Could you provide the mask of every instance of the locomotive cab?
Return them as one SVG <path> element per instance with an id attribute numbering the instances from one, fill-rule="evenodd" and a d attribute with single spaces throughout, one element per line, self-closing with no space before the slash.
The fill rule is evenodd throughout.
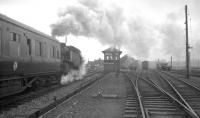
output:
<path id="1" fill-rule="evenodd" d="M 72 69 L 78 70 L 80 66 L 82 63 L 82 58 L 80 52 L 80 50 L 72 46 L 66 46 L 65 43 L 61 43 L 61 66 L 62 74 L 66 75 Z"/>

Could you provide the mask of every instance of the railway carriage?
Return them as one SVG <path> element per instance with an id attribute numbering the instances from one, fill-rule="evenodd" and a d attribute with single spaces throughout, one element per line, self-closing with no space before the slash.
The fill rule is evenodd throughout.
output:
<path id="1" fill-rule="evenodd" d="M 1 49 L 0 53 L 1 58 L 0 67 L 1 65 L 0 71 L 0 75 L 10 75 L 12 74 L 17 75 L 21 75 L 22 73 L 33 74 L 39 72 L 37 71 L 46 72 L 59 71 L 60 61 L 60 43 L 55 39 L 31 28 L 27 26 L 2 15 L 0 15 L 0 31 L 1 37 L 0 35 Z"/>
<path id="2" fill-rule="evenodd" d="M 25 90 L 28 87 L 32 86 L 36 83 L 43 83 L 48 84 L 49 81 L 54 81 L 61 82 L 57 79 L 61 74 L 61 72 L 65 73 L 70 70 L 72 66 L 70 66 L 66 69 L 66 65 L 62 68 L 62 64 L 69 65 L 68 63 L 74 64 L 74 60 L 81 60 L 75 58 L 80 58 L 80 51 L 78 52 L 69 50 L 68 52 L 64 53 L 61 52 L 62 48 L 61 43 L 54 38 L 49 36 L 30 27 L 1 14 L 0 15 L 0 94 L 0 98 L 6 96 Z M 62 55 L 66 55 L 69 56 L 68 62 L 63 62 Z M 73 57 L 75 54 L 70 55 L 70 53 L 75 53 L 77 57 Z M 81 62 L 79 63 L 76 62 L 75 65 L 79 66 Z M 65 47 L 70 49 L 69 47 L 65 46 Z M 62 69 L 65 71 L 60 70 Z"/>

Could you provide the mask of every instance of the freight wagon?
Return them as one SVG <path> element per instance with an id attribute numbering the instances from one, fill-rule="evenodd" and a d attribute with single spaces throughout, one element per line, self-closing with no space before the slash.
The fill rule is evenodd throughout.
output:
<path id="1" fill-rule="evenodd" d="M 147 70 L 149 67 L 149 62 L 147 61 L 143 61 L 142 64 L 142 69 Z"/>

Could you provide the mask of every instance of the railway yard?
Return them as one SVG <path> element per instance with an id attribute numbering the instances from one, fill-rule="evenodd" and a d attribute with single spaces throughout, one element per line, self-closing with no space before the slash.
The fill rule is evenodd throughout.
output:
<path id="1" fill-rule="evenodd" d="M 42 118 L 92 118 L 96 117 L 101 118 L 145 118 L 198 118 L 200 115 L 200 80 L 196 77 L 191 77 L 191 81 L 183 78 L 183 75 L 177 74 L 173 72 L 153 70 L 144 70 L 142 71 L 122 71 L 118 74 L 113 72 L 109 73 L 97 72 L 84 77 L 85 79 L 80 80 L 63 87 L 52 87 L 48 92 L 44 90 L 36 94 L 26 95 L 26 97 L 16 100 L 10 100 L 9 99 L 10 103 L 4 103 L 3 107 L 1 107 L 1 118 L 7 117 L 10 118 L 14 117 L 19 118 L 26 118 L 24 117 L 33 118 L 39 117 Z"/>
<path id="2" fill-rule="evenodd" d="M 182 26 L 177 22 L 180 26 L 170 23 L 182 18 L 174 17 L 179 15 L 173 12 L 166 15 L 168 19 L 165 25 L 157 24 L 145 25 L 146 20 L 142 21 L 142 17 L 128 19 L 129 15 L 125 17 L 122 9 L 118 6 L 113 4 L 109 9 L 101 8 L 96 1 L 86 0 L 78 0 L 79 6 L 68 6 L 66 10 L 59 9 L 58 16 L 60 20 L 54 24 L 49 24 L 51 29 L 51 36 L 44 33 L 5 15 L 0 13 L 0 118 L 200 118 L 200 63 L 198 55 L 200 42 L 192 42 L 197 44 L 194 49 L 198 51 L 196 53 L 189 50 L 194 47 L 188 42 L 188 8 L 185 4 L 186 53 L 186 57 L 184 61 L 181 49 L 183 45 L 179 42 L 174 43 L 175 40 L 183 39 L 182 34 Z M 83 40 L 94 39 L 103 45 L 99 47 L 93 44 Z M 141 18 L 142 23 L 135 22 Z M 155 25 L 160 27 L 153 31 Z M 99 51 L 100 47 L 108 49 Z M 160 10 L 155 9 L 153 13 Z M 180 43 L 182 46 L 175 46 Z M 35 13 L 34 17 L 39 17 Z M 190 61 L 190 57 L 195 59 Z M 52 17 L 45 16 L 47 19 Z M 77 40 L 81 39 L 83 43 Z M 69 39 L 74 41 L 66 41 Z M 154 16 L 155 19 L 160 19 Z M 170 62 L 168 59 L 170 55 Z M 135 11 L 141 11 L 136 9 Z M 168 26 L 168 20 L 170 21 Z"/>

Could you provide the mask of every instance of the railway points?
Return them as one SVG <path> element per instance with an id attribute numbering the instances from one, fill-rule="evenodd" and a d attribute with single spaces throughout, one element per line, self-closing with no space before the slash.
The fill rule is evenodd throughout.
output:
<path id="1" fill-rule="evenodd" d="M 141 100 L 144 108 L 145 114 L 146 115 L 142 117 L 144 118 L 146 117 L 151 118 L 164 117 L 168 117 L 177 118 L 175 117 L 185 118 L 189 117 L 198 118 L 198 116 L 192 112 L 191 112 L 189 108 L 180 102 L 179 99 L 175 98 L 174 96 L 167 92 L 161 87 L 151 80 L 144 77 L 143 78 L 141 74 L 140 75 L 136 81 L 134 82 L 137 84 L 139 92 L 140 92 Z M 174 113 L 173 110 L 174 108 L 175 108 Z M 174 107 L 173 109 L 172 107 L 173 105 Z M 172 108 L 171 110 L 170 107 Z M 161 110 L 164 109 L 166 110 Z M 170 106 L 171 104 L 172 106 Z M 160 109 L 159 107 L 160 105 Z M 142 81 L 144 82 L 141 82 Z M 146 98 L 148 99 L 145 99 Z M 179 111 L 181 112 L 178 112 Z"/>
<path id="2" fill-rule="evenodd" d="M 180 94 L 183 98 L 188 104 L 188 108 L 189 107 L 195 112 L 199 115 L 200 113 L 200 89 L 197 87 L 191 84 L 187 81 L 182 80 L 174 77 L 168 74 L 164 73 L 166 78 L 170 81 Z"/>
<path id="3" fill-rule="evenodd" d="M 192 98 L 198 98 L 199 94 L 199 89 L 194 87 L 189 83 L 180 79 L 176 78 L 165 73 L 155 72 L 154 70 L 153 76 L 154 74 L 154 79 L 150 79 L 155 82 L 158 81 L 159 86 L 165 90 L 169 93 L 180 102 L 184 105 L 197 117 L 199 117 L 199 111 L 198 107 L 199 101 Z M 168 87 L 168 88 L 166 88 L 166 84 Z M 157 75 L 157 79 L 156 77 L 155 75 Z M 168 89 L 169 87 L 171 89 Z M 191 98 L 192 100 L 189 99 Z M 152 76 L 151 78 L 153 78 Z M 164 82 L 165 84 L 163 84 Z M 195 102 L 195 106 L 194 104 Z"/>
<path id="4" fill-rule="evenodd" d="M 72 0 L 68 0 L 66 8 L 63 3 L 55 0 L 51 2 L 40 2 L 40 6 L 46 6 L 48 13 L 37 12 L 43 10 L 43 7 L 36 7 L 39 9 L 30 11 L 33 5 L 39 5 L 31 0 L 27 4 L 8 1 L 3 2 L 2 13 L 0 13 L 0 118 L 107 118 L 200 118 L 200 66 L 198 53 L 199 49 L 198 30 L 200 29 L 195 24 L 200 24 L 200 20 L 196 12 L 198 2 L 167 2 L 163 4 L 155 1 L 147 3 L 129 0 L 125 2 L 111 2 L 84 0 L 77 0 L 77 4 L 73 4 Z M 183 28 L 181 24 L 184 18 L 182 15 L 171 10 L 180 9 L 182 4 L 185 6 L 185 29 L 186 42 L 183 38 Z M 31 26 L 37 26 L 41 31 L 38 30 Z M 59 10 L 57 15 L 55 15 L 55 9 Z M 19 10 L 15 10 L 16 6 L 20 6 Z M 149 6 L 140 8 L 136 6 Z M 20 19 L 20 22 L 12 18 Z M 47 30 L 45 25 L 51 29 Z M 188 19 L 190 19 L 190 23 L 188 25 Z M 135 14 L 131 14 L 133 10 Z"/>
<path id="5" fill-rule="evenodd" d="M 147 113 L 147 117 L 158 118 L 166 117 L 177 118 L 187 118 L 187 113 L 179 108 L 180 106 L 179 104 L 175 102 L 176 101 L 165 94 L 163 92 L 142 79 L 139 79 L 137 80 L 139 89 L 141 93 L 142 98 L 144 107 L 146 109 Z"/>

